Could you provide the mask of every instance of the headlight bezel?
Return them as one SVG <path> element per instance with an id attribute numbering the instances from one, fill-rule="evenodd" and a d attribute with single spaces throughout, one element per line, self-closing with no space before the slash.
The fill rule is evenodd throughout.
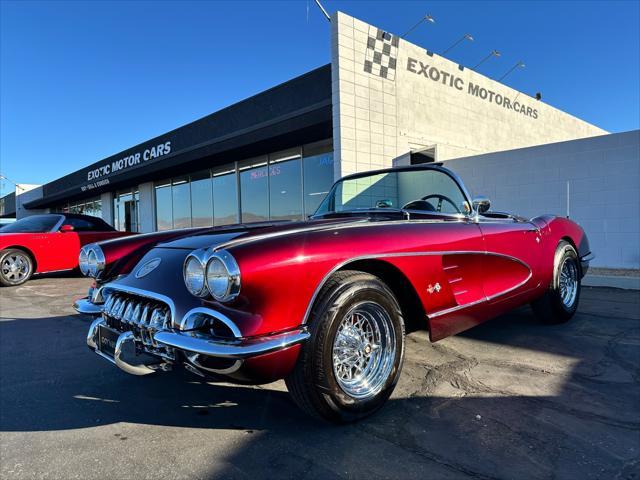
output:
<path id="1" fill-rule="evenodd" d="M 227 303 L 236 299 L 240 293 L 241 287 L 241 276 L 239 267 L 234 257 L 227 250 L 213 251 L 210 249 L 200 249 L 190 253 L 183 264 L 183 278 L 186 287 L 186 271 L 187 263 L 190 259 L 194 259 L 200 262 L 204 273 L 205 290 L 201 295 L 197 295 L 187 287 L 191 294 L 202 298 L 209 297 L 221 303 Z M 209 280 L 209 269 L 213 262 L 218 262 L 224 269 L 226 281 L 226 285 L 223 292 L 214 293 Z"/>
<path id="2" fill-rule="evenodd" d="M 104 253 L 98 244 L 90 244 L 83 247 L 80 252 L 78 261 L 81 272 L 84 276 L 95 278 L 104 270 L 106 262 Z"/>
<path id="3" fill-rule="evenodd" d="M 204 298 L 210 295 L 209 294 L 208 287 L 206 281 L 206 264 L 203 263 L 202 255 L 199 255 L 195 252 L 191 252 L 186 258 L 183 264 L 183 280 L 188 291 L 193 295 L 200 298 Z M 187 269 L 190 262 L 194 261 L 199 266 L 201 271 L 202 277 L 202 286 L 201 290 L 197 291 L 192 290 L 189 286 L 187 279 Z"/>

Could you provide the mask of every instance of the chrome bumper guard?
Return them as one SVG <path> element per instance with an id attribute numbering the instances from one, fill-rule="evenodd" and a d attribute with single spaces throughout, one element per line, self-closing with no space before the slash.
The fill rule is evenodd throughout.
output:
<path id="1" fill-rule="evenodd" d="M 94 303 L 87 297 L 78 299 L 74 302 L 73 307 L 77 312 L 81 314 L 92 315 L 100 315 L 102 310 L 102 305 L 98 305 Z"/>
<path id="2" fill-rule="evenodd" d="M 189 333 L 166 330 L 157 331 L 154 335 L 154 340 L 160 346 L 171 349 L 181 351 L 191 364 L 185 364 L 190 369 L 197 369 L 196 374 L 202 368 L 198 361 L 198 354 L 202 356 L 235 360 L 234 367 L 225 371 L 219 371 L 213 370 L 214 373 L 230 373 L 238 369 L 244 359 L 275 352 L 301 343 L 308 339 L 311 334 L 304 328 L 283 333 L 251 338 L 242 338 L 226 341 L 218 341 Z M 138 342 L 131 331 L 121 333 L 116 342 L 114 358 L 100 351 L 98 344 L 98 331 L 100 326 L 107 326 L 106 321 L 102 318 L 98 318 L 91 324 L 87 337 L 87 344 L 90 349 L 128 373 L 135 375 L 146 375 L 161 370 L 169 370 L 172 362 L 143 353 L 139 354 L 136 348 Z"/>

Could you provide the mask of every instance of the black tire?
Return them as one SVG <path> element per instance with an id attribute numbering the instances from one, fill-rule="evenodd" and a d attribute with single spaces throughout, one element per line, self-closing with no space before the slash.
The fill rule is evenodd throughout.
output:
<path id="1" fill-rule="evenodd" d="M 0 285 L 5 286 L 18 286 L 30 279 L 33 273 L 33 261 L 30 255 L 24 251 L 19 249 L 5 249 L 0 252 Z M 18 270 L 14 270 L 13 266 L 18 266 Z"/>
<path id="2" fill-rule="evenodd" d="M 561 241 L 558 245 L 554 258 L 554 269 L 552 281 L 548 289 L 543 296 L 531 303 L 534 314 L 541 321 L 548 324 L 555 324 L 564 323 L 571 319 L 577 310 L 580 297 L 581 287 L 581 279 L 580 262 L 575 248 L 569 243 L 565 241 Z M 563 267 L 569 270 L 569 274 L 575 281 L 575 294 L 563 297 L 563 292 L 567 292 L 561 287 L 561 279 L 563 272 Z"/>
<path id="3" fill-rule="evenodd" d="M 372 414 L 382 407 L 393 391 L 400 375 L 404 358 L 404 322 L 399 304 L 390 289 L 378 277 L 358 271 L 339 271 L 331 277 L 318 295 L 309 319 L 310 338 L 303 346 L 295 368 L 284 381 L 294 401 L 303 411 L 317 418 L 337 423 L 346 423 L 358 420 Z M 349 314 L 368 310 L 377 313 L 369 318 L 379 318 L 379 324 L 372 320 L 368 325 L 384 325 L 377 333 L 386 332 L 386 338 L 378 343 L 359 343 L 359 350 L 351 344 L 347 348 L 358 351 L 359 358 L 369 358 L 367 365 L 387 365 L 381 370 L 371 369 L 380 373 L 376 377 L 378 387 L 370 391 L 367 397 L 349 394 L 335 373 L 335 368 L 343 368 L 342 374 L 351 371 L 348 367 L 333 367 L 334 344 L 340 327 L 357 317 Z M 341 333 L 341 338 L 355 338 Z M 378 362 L 371 360 L 375 354 Z M 371 353 L 379 349 L 380 353 Z"/>

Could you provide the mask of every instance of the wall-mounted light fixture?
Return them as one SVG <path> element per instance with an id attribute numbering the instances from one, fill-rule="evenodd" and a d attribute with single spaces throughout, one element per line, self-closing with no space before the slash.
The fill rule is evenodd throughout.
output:
<path id="1" fill-rule="evenodd" d="M 508 70 L 503 76 L 498 79 L 498 81 L 502 81 L 505 78 L 513 71 L 517 68 L 525 68 L 526 65 L 521 61 L 518 61 L 515 65 Z"/>
<path id="2" fill-rule="evenodd" d="M 501 55 L 501 53 L 500 52 L 496 50 L 493 50 L 477 64 L 473 67 L 471 67 L 475 70 L 476 69 L 482 64 L 489 59 L 493 57 L 500 57 Z"/>
<path id="3" fill-rule="evenodd" d="M 444 55 L 457 46 L 462 42 L 465 40 L 472 41 L 470 42 L 474 41 L 474 39 L 472 35 L 467 33 L 468 34 L 465 34 L 459 39 L 444 51 L 443 54 Z"/>
<path id="4" fill-rule="evenodd" d="M 404 38 L 415 29 L 424 22 L 433 23 L 435 23 L 435 19 L 429 14 L 427 14 L 418 22 L 406 32 L 402 35 L 401 34 L 401 38 Z"/>

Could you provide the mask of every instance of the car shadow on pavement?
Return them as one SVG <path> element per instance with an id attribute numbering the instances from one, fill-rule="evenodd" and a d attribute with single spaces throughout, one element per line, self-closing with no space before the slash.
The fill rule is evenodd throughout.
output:
<path id="1" fill-rule="evenodd" d="M 244 437 L 208 475 L 212 478 L 284 477 L 427 478 L 489 478 L 638 478 L 640 439 L 640 332 L 637 315 L 613 320 L 601 314 L 580 312 L 570 325 L 540 326 L 526 310 L 519 310 L 449 339 L 430 345 L 422 331 L 407 337 L 407 363 L 395 395 L 377 415 L 356 424 L 336 427 L 313 420 L 294 407 L 281 382 L 257 388 L 206 383 L 185 371 L 132 378 L 87 350 L 84 337 L 89 322 L 77 316 L 0 321 L 0 432 L 28 432 L 78 429 L 120 423 L 196 428 L 212 432 L 234 429 Z"/>

